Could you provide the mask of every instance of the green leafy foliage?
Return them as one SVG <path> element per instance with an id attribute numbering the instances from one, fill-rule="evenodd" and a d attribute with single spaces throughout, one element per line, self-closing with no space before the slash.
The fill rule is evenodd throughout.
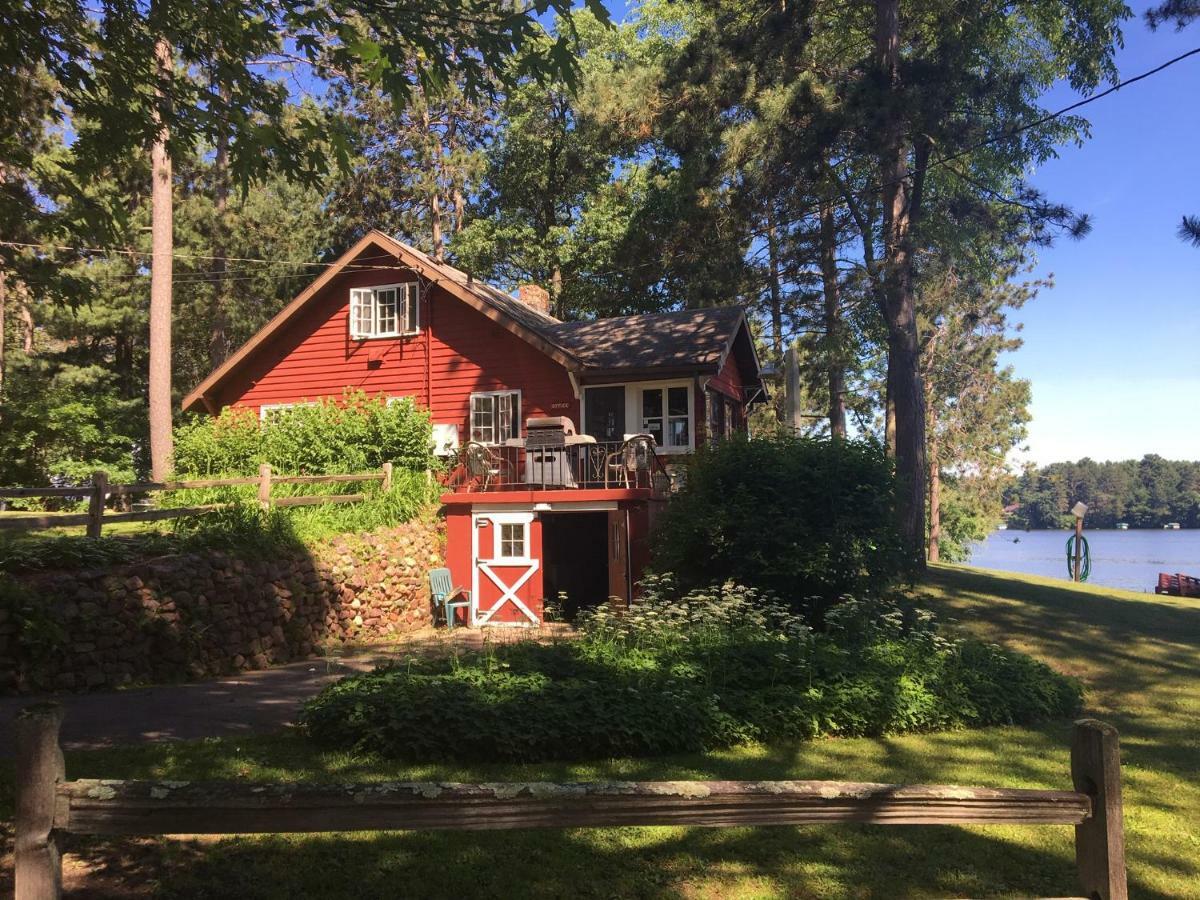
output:
<path id="1" fill-rule="evenodd" d="M 181 479 L 257 476 L 260 463 L 269 462 L 275 475 L 329 475 L 376 473 L 385 461 L 394 463 L 392 486 L 386 491 L 378 480 L 329 484 L 272 485 L 272 499 L 308 495 L 363 494 L 360 502 L 260 509 L 255 485 L 160 492 L 154 496 L 162 508 L 219 505 L 217 510 L 173 520 L 169 531 L 149 531 L 100 537 L 30 535 L 0 538 L 0 571 L 13 573 L 119 563 L 164 553 L 205 548 L 267 555 L 279 549 L 307 544 L 338 534 L 369 531 L 403 522 L 428 512 L 435 488 L 426 473 L 432 467 L 430 415 L 407 399 L 391 404 L 358 391 L 348 391 L 343 398 L 278 411 L 261 423 L 252 410 L 230 408 L 217 417 L 197 417 L 176 428 L 176 472 Z"/>
<path id="2" fill-rule="evenodd" d="M 408 520 L 425 510 L 433 496 L 426 472 L 435 465 L 429 413 L 407 398 L 391 403 L 358 390 L 347 390 L 342 397 L 273 411 L 263 421 L 251 410 L 228 408 L 216 417 L 198 417 L 177 427 L 175 437 L 175 467 L 180 478 L 255 477 L 262 462 L 270 464 L 274 475 L 327 475 L 377 472 L 386 461 L 394 465 L 392 487 L 385 492 L 378 481 L 272 486 L 272 498 L 337 493 L 365 494 L 363 502 L 277 508 L 264 515 L 257 509 L 255 487 L 200 489 L 175 492 L 171 502 L 178 505 L 234 504 L 225 509 L 199 517 L 176 520 L 175 532 L 188 540 L 213 545 L 250 539 L 246 532 L 259 529 L 254 540 L 272 545 L 294 542 L 309 543 L 334 534 L 367 531 Z"/>
<path id="3" fill-rule="evenodd" d="M 684 588 L 730 579 L 791 600 L 819 623 L 821 611 L 843 595 L 875 595 L 898 581 L 904 573 L 896 525 L 892 468 L 881 447 L 866 441 L 827 441 L 781 435 L 751 439 L 737 437 L 700 451 L 689 468 L 686 487 L 669 505 L 658 528 L 653 558 L 656 570 L 678 572 Z"/>
<path id="4" fill-rule="evenodd" d="M 175 430 L 175 470 L 181 477 L 256 476 L 260 464 L 269 462 L 274 472 L 284 474 L 342 474 L 377 469 L 385 462 L 413 471 L 423 471 L 433 465 L 431 426 L 428 412 L 407 398 L 391 403 L 358 390 L 347 390 L 339 400 L 329 398 L 272 412 L 262 422 L 253 410 L 227 408 L 217 417 L 197 416 Z"/>
<path id="5" fill-rule="evenodd" d="M 306 733 L 321 745 L 416 760 L 506 760 L 581 759 L 617 755 L 639 756 L 725 747 L 752 741 L 832 735 L 870 735 L 1030 721 L 1073 714 L 1082 699 L 1079 685 L 1031 659 L 981 642 L 950 640 L 939 633 L 930 613 L 882 601 L 846 602 L 828 614 L 827 632 L 815 633 L 783 604 L 770 602 L 755 590 L 728 584 L 671 601 L 673 585 L 656 581 L 648 585 L 645 600 L 622 617 L 601 609 L 582 620 L 580 640 L 550 644 L 522 642 L 453 658 L 420 660 L 342 679 L 306 705 L 303 720 Z"/>

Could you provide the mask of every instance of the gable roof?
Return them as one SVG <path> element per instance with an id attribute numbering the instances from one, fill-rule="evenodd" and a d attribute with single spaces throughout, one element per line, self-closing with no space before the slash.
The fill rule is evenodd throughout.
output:
<path id="1" fill-rule="evenodd" d="M 445 263 L 439 263 L 424 253 L 377 230 L 372 230 L 344 253 L 222 364 L 215 369 L 183 399 L 182 407 L 185 411 L 201 404 L 213 411 L 207 397 L 217 386 L 245 363 L 267 341 L 297 317 L 325 286 L 349 267 L 364 250 L 373 245 L 396 257 L 397 263 L 411 268 L 420 276 L 440 286 L 502 327 L 525 340 L 568 369 L 576 370 L 581 367 L 579 361 L 570 353 L 543 334 L 541 329 L 559 323 L 558 319 L 537 311 L 506 294 Z"/>
<path id="2" fill-rule="evenodd" d="M 500 326 L 524 340 L 572 372 L 590 375 L 701 370 L 714 373 L 721 368 L 735 341 L 745 327 L 756 380 L 759 368 L 742 308 L 725 307 L 619 317 L 569 323 L 539 311 L 508 294 L 375 229 L 352 246 L 219 367 L 212 372 L 183 399 L 184 411 L 201 405 L 215 412 L 210 395 L 266 342 L 296 318 L 324 287 L 349 267 L 364 250 L 373 245 L 396 258 L 397 263 L 413 269 L 421 277 L 441 287 Z"/>

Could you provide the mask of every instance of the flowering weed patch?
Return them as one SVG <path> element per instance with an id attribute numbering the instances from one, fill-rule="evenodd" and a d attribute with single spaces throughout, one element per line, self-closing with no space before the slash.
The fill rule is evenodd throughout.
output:
<path id="1" fill-rule="evenodd" d="M 1081 702 L 1080 686 L 1031 658 L 992 645 L 942 636 L 931 614 L 888 601 L 845 601 L 828 614 L 824 632 L 814 632 L 785 606 L 766 599 L 753 590 L 730 584 L 672 599 L 669 584 L 651 583 L 644 601 L 623 615 L 601 608 L 582 619 L 582 639 L 546 645 L 524 642 L 439 660 L 420 660 L 342 679 L 308 704 L 302 721 L 308 736 L 325 746 L 415 760 L 534 760 L 635 756 L 714 749 L 748 742 L 827 735 L 872 735 L 1025 722 L 1073 714 Z"/>

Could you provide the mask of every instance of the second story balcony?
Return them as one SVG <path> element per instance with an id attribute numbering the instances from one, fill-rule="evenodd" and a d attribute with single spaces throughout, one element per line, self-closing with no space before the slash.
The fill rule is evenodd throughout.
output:
<path id="1" fill-rule="evenodd" d="M 528 419 L 525 437 L 510 439 L 498 445 L 469 442 L 459 450 L 445 485 L 453 493 L 488 493 L 517 491 L 608 490 L 636 490 L 650 497 L 663 497 L 671 492 L 676 480 L 659 457 L 653 436 L 646 434 L 627 435 L 623 441 L 602 442 L 589 435 L 576 434 L 570 420 L 562 416 Z"/>

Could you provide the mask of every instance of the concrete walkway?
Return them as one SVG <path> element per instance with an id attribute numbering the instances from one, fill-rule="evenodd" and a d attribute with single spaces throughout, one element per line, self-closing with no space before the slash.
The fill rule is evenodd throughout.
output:
<path id="1" fill-rule="evenodd" d="M 349 673 L 367 671 L 380 663 L 400 661 L 408 656 L 450 652 L 455 649 L 478 649 L 484 645 L 530 639 L 545 641 L 570 637 L 568 627 L 551 625 L 536 629 L 457 629 L 452 633 L 428 629 L 389 646 L 342 651 L 328 657 L 291 663 L 212 681 L 141 688 L 112 692 L 0 698 L 0 756 L 12 755 L 12 720 L 23 707 L 51 698 L 64 706 L 63 747 L 69 750 L 86 750 L 145 742 L 237 736 L 275 731 L 294 724 L 303 702 L 337 679 Z"/>

